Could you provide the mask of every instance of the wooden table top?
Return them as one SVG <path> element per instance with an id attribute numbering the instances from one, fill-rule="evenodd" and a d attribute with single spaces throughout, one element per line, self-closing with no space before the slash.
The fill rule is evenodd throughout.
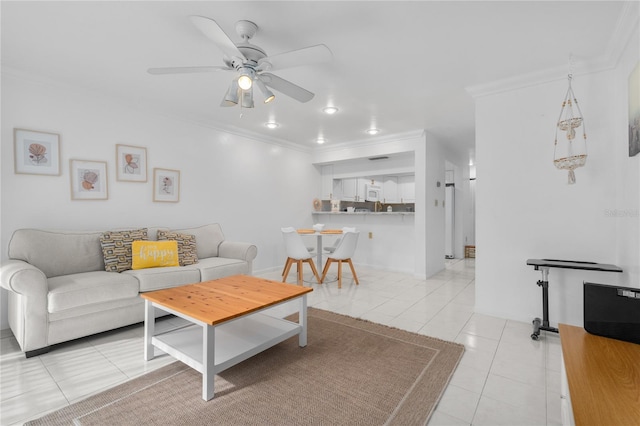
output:
<path id="1" fill-rule="evenodd" d="M 303 295 L 314 290 L 311 288 L 278 282 L 245 275 L 236 275 L 215 280 L 192 284 L 166 289 L 148 292 L 140 294 L 141 297 L 162 306 L 169 308 L 210 325 L 218 324 L 229 320 Z"/>
<path id="2" fill-rule="evenodd" d="M 312 234 L 316 235 L 321 234 L 341 234 L 344 232 L 340 229 L 329 229 L 320 231 L 316 231 L 312 229 L 297 229 L 297 233 L 300 234 Z"/>
<path id="3" fill-rule="evenodd" d="M 640 425 L 640 345 L 632 343 L 590 334 L 581 327 L 560 324 L 559 329 L 572 406 L 576 425 Z"/>

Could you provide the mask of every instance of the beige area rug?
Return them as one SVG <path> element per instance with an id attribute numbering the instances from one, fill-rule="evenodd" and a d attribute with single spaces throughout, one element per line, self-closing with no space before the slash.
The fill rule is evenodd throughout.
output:
<path id="1" fill-rule="evenodd" d="M 215 376 L 215 398 L 207 402 L 201 399 L 202 383 L 201 375 L 181 362 L 176 362 L 29 423 L 29 425 L 255 425 L 425 425 L 451 377 L 464 351 L 462 345 L 312 308 L 308 309 L 308 346 L 299 348 L 297 335 Z"/>

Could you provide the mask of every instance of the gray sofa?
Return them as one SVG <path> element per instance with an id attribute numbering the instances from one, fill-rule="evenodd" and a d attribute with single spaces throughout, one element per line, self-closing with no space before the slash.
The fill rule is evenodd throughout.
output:
<path id="1" fill-rule="evenodd" d="M 159 230 L 195 235 L 197 263 L 185 266 L 161 267 L 113 272 L 106 272 L 103 248 L 101 241 L 102 232 L 53 231 L 32 229 L 22 229 L 15 231 L 9 244 L 9 260 L 0 267 L 0 285 L 8 291 L 8 319 L 10 327 L 26 357 L 46 353 L 51 345 L 144 321 L 144 304 L 138 293 L 241 274 L 252 274 L 252 262 L 257 254 L 257 246 L 247 243 L 226 241 L 219 224 L 208 224 L 200 227 L 172 230 L 165 228 L 145 228 L 148 240 L 156 240 Z"/>

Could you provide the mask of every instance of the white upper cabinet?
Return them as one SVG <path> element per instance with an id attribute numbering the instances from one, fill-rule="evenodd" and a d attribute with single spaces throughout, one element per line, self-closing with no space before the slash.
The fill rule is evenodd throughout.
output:
<path id="1" fill-rule="evenodd" d="M 342 182 L 342 194 L 340 199 L 344 201 L 358 201 L 358 178 L 345 178 L 341 180 Z"/>
<path id="2" fill-rule="evenodd" d="M 384 176 L 362 177 L 353 177 L 338 179 L 332 179 L 332 199 L 353 202 L 362 202 L 366 201 L 366 193 L 367 185 L 375 185 L 382 189 L 382 201 L 386 203 L 411 203 L 415 202 L 415 186 L 414 175 L 404 175 L 400 176 Z"/>
<path id="3" fill-rule="evenodd" d="M 324 200 L 329 200 L 333 198 L 333 165 L 325 165 L 321 167 L 321 194 L 320 198 Z"/>
<path id="4" fill-rule="evenodd" d="M 340 179 L 333 179 L 332 188 L 333 186 L 331 197 L 332 200 L 341 200 L 342 198 L 342 180 Z"/>
<path id="5" fill-rule="evenodd" d="M 404 203 L 415 203 L 415 175 L 403 175 L 398 177 L 398 194 L 400 199 L 399 202 Z"/>
<path id="6" fill-rule="evenodd" d="M 365 178 L 358 178 L 357 187 L 357 201 L 365 201 L 366 199 L 366 185 L 368 185 L 371 181 L 371 179 Z"/>
<path id="7" fill-rule="evenodd" d="M 399 202 L 398 191 L 398 176 L 383 176 L 383 198 L 385 203 L 395 203 Z"/>

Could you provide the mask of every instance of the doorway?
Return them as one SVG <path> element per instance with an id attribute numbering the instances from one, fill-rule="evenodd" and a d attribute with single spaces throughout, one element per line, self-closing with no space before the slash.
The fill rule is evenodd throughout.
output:
<path id="1" fill-rule="evenodd" d="M 455 199 L 455 193 L 454 170 L 445 170 L 445 198 L 444 202 L 445 216 L 445 259 L 451 259 L 455 258 Z"/>
<path id="2" fill-rule="evenodd" d="M 455 235 L 455 183 L 447 183 L 445 189 L 445 259 L 451 259 L 455 258 L 455 251 L 454 247 Z"/>

